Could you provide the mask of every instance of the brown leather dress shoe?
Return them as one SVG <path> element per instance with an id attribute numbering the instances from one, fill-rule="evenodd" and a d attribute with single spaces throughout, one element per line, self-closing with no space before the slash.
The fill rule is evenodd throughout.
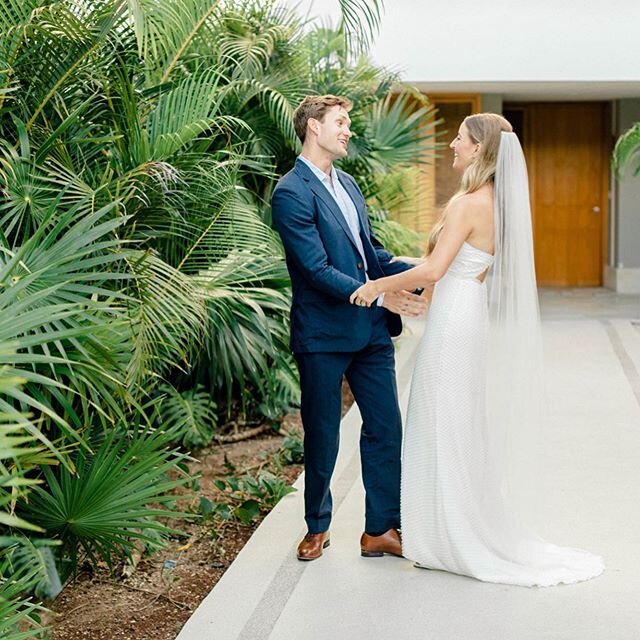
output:
<path id="1" fill-rule="evenodd" d="M 361 555 L 365 557 L 381 557 L 385 554 L 393 555 L 398 557 L 402 557 L 402 549 L 400 532 L 397 529 L 391 528 L 383 534 L 378 536 L 373 536 L 363 533 L 360 540 L 361 551 Z"/>
<path id="2" fill-rule="evenodd" d="M 307 533 L 298 546 L 297 551 L 297 559 L 303 561 L 309 561 L 314 560 L 322 556 L 323 550 L 330 545 L 330 540 L 329 531 L 319 533 Z"/>

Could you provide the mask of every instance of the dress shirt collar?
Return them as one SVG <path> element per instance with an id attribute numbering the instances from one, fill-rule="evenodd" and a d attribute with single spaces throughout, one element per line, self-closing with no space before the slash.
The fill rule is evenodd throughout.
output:
<path id="1" fill-rule="evenodd" d="M 338 181 L 338 175 L 336 169 L 332 164 L 331 169 L 331 177 L 328 174 L 302 155 L 298 155 L 299 159 L 305 163 L 312 171 L 320 181 L 330 186 L 331 184 L 336 185 Z"/>

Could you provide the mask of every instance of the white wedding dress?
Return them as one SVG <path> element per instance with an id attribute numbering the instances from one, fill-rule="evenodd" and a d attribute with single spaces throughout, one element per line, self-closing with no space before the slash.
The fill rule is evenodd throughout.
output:
<path id="1" fill-rule="evenodd" d="M 443 278 L 436 284 L 424 334 L 418 349 L 409 398 L 403 449 L 401 512 L 404 556 L 422 566 L 474 577 L 484 581 L 527 586 L 545 586 L 582 581 L 600 574 L 604 567 L 601 557 L 584 551 L 552 545 L 529 533 L 511 513 L 486 462 L 491 459 L 489 431 L 493 428 L 487 419 L 486 391 L 489 321 L 486 284 L 478 279 L 494 263 L 492 256 L 465 242 Z"/>

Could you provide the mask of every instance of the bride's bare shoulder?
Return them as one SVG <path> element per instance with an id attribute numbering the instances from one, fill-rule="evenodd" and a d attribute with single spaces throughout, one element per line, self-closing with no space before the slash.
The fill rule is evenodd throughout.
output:
<path id="1" fill-rule="evenodd" d="M 464 217 L 472 219 L 493 214 L 493 189 L 487 185 L 475 191 L 460 196 L 450 203 L 447 212 L 447 216 L 452 215 L 456 217 Z"/>
<path id="2" fill-rule="evenodd" d="M 477 209 L 493 209 L 494 196 L 493 187 L 490 185 L 485 185 L 475 191 L 465 194 L 457 200 L 466 208 Z"/>

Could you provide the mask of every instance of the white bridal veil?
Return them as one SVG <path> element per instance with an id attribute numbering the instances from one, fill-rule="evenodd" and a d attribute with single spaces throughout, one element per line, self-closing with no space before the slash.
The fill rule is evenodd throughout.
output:
<path id="1" fill-rule="evenodd" d="M 504 496 L 508 508 L 519 522 L 535 520 L 530 482 L 535 476 L 537 432 L 540 425 L 540 407 L 543 400 L 542 379 L 542 344 L 534 263 L 532 230 L 527 169 L 523 153 L 516 133 L 502 132 L 495 174 L 495 259 L 488 285 L 490 324 L 487 389 L 489 456 L 485 467 L 500 495 Z"/>
<path id="2" fill-rule="evenodd" d="M 527 569 L 523 572 L 533 584 L 544 585 L 585 580 L 601 573 L 604 565 L 600 557 L 578 549 L 556 546 L 541 539 L 537 534 L 540 529 L 541 485 L 536 452 L 542 442 L 541 433 L 544 418 L 543 353 L 534 262 L 531 215 L 526 164 L 520 143 L 514 133 L 502 132 L 495 175 L 495 259 L 488 286 L 490 323 L 486 404 L 488 445 L 486 450 L 484 491 L 495 498 L 484 504 L 485 512 L 501 535 L 501 549 L 515 564 Z"/>

